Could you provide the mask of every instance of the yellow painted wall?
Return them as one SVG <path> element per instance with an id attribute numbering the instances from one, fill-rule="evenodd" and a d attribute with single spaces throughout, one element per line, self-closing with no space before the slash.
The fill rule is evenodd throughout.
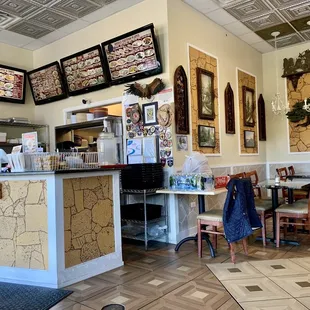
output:
<path id="1" fill-rule="evenodd" d="M 117 13 L 103 20 L 93 24 L 83 29 L 38 50 L 34 51 L 34 67 L 38 67 L 95 45 L 150 23 L 154 23 L 156 34 L 159 40 L 164 70 L 165 71 L 159 78 L 169 79 L 168 48 L 167 8 L 166 0 L 146 0 L 124 11 Z M 52 127 L 63 124 L 63 116 L 62 112 L 64 108 L 80 105 L 83 98 L 87 98 L 94 102 L 121 96 L 126 86 L 120 85 L 82 95 L 73 97 L 46 105 L 35 107 L 35 116 L 38 121 L 47 123 Z M 51 128 L 51 141 L 54 141 L 54 130 Z M 147 82 L 155 78 L 151 77 Z"/>
<path id="2" fill-rule="evenodd" d="M 209 163 L 212 165 L 228 165 L 234 163 L 256 163 L 265 161 L 265 142 L 260 143 L 260 156 L 248 156 L 244 157 L 239 155 L 238 129 L 237 98 L 237 89 L 236 66 L 254 75 L 257 77 L 258 95 L 262 92 L 263 86 L 262 59 L 262 55 L 247 44 L 228 32 L 223 28 L 207 18 L 202 14 L 194 10 L 189 6 L 181 1 L 177 0 L 168 0 L 168 16 L 169 50 L 170 76 L 172 81 L 175 69 L 182 64 L 189 77 L 188 64 L 187 44 L 189 43 L 213 55 L 218 57 L 219 77 L 219 96 L 222 157 L 209 157 Z M 227 82 L 230 82 L 235 94 L 236 128 L 236 135 L 226 135 L 225 130 L 224 105 L 224 93 Z M 186 152 L 175 152 L 175 161 L 177 166 L 181 166 L 185 158 Z"/>
<path id="3" fill-rule="evenodd" d="M 263 62 L 264 96 L 266 108 L 267 138 L 267 147 L 266 151 L 267 161 L 272 162 L 292 162 L 309 161 L 310 154 L 289 154 L 288 129 L 287 117 L 275 116 L 272 112 L 270 103 L 276 91 L 276 78 L 275 74 L 276 66 L 277 64 L 279 72 L 279 90 L 283 100 L 285 99 L 286 91 L 286 79 L 280 77 L 282 75 L 283 61 L 284 58 L 297 58 L 300 53 L 310 48 L 310 43 L 306 43 L 278 50 L 277 54 L 278 60 L 276 63 L 274 52 L 263 54 Z M 310 98 L 310 93 L 308 95 Z"/>
<path id="4" fill-rule="evenodd" d="M 0 43 L 0 64 L 19 68 L 23 69 L 28 70 L 33 68 L 33 52 L 28 50 L 23 49 Z M 14 116 L 27 117 L 31 120 L 35 119 L 34 118 L 34 106 L 29 85 L 27 80 L 26 97 L 26 104 L 22 105 L 11 103 L 3 102 L 2 103 L 0 99 L 0 117 L 10 117 Z"/>

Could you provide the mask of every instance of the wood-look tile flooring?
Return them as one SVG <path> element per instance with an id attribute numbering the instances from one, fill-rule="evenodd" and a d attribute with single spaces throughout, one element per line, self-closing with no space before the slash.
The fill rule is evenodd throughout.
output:
<path id="1" fill-rule="evenodd" d="M 153 243 L 149 251 L 145 252 L 142 244 L 123 244 L 124 266 L 112 271 L 67 287 L 75 292 L 51 310 L 100 310 L 106 305 L 115 303 L 123 304 L 127 310 L 184 310 L 206 310 L 269 309 L 310 309 L 310 235 L 297 234 L 289 236 L 290 240 L 296 238 L 302 243 L 299 247 L 293 246 L 281 246 L 278 250 L 271 243 L 264 248 L 259 240 L 249 246 L 249 256 L 244 255 L 241 246 L 237 246 L 237 265 L 230 264 L 230 258 L 228 248 L 224 239 L 220 240 L 217 257 L 212 260 L 206 246 L 203 252 L 203 258 L 199 259 L 197 255 L 197 246 L 193 241 L 183 245 L 177 254 L 174 250 L 174 246 L 160 243 Z M 248 295 L 255 296 L 249 299 Z"/>

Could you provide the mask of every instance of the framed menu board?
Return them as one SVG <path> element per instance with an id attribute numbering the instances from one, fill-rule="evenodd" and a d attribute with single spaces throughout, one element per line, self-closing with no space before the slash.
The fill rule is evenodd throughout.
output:
<path id="1" fill-rule="evenodd" d="M 25 85 L 26 71 L 22 69 L 15 68 L 3 65 L 0 65 L 0 101 L 3 101 L 15 103 L 24 104 L 25 100 L 25 91 L 26 87 Z"/>
<path id="2" fill-rule="evenodd" d="M 103 43 L 102 42 L 103 54 L 109 77 L 111 84 L 119 84 L 134 80 L 141 79 L 150 76 L 162 73 L 162 65 L 157 42 L 154 31 L 154 25 L 150 24 L 110 40 Z"/>
<path id="3" fill-rule="evenodd" d="M 63 71 L 64 72 L 65 82 L 69 95 L 78 95 L 89 92 L 105 88 L 109 86 L 106 74 L 104 69 L 102 51 L 100 45 L 98 45 L 85 50 L 84 50 L 73 55 L 67 57 L 60 60 Z"/>
<path id="4" fill-rule="evenodd" d="M 67 98 L 67 93 L 64 85 L 63 76 L 58 61 L 54 62 L 29 72 L 28 73 L 28 77 L 34 101 L 36 105 L 40 105 Z"/>

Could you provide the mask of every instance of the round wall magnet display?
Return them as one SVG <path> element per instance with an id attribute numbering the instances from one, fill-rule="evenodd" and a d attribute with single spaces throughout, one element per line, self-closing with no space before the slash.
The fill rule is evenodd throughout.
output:
<path id="1" fill-rule="evenodd" d="M 165 152 L 166 151 L 162 150 L 160 152 L 160 157 L 163 158 L 165 157 Z"/>
<path id="2" fill-rule="evenodd" d="M 165 155 L 166 157 L 170 157 L 171 155 L 171 150 L 170 149 L 166 149 L 165 151 Z"/>
<path id="3" fill-rule="evenodd" d="M 164 140 L 165 138 L 165 134 L 163 132 L 159 134 L 161 135 L 159 136 L 160 138 L 160 140 Z"/>
<path id="4" fill-rule="evenodd" d="M 131 113 L 130 118 L 133 124 L 138 124 L 136 123 L 140 122 L 141 118 L 141 112 L 138 104 L 134 105 L 131 109 Z"/>
<path id="5" fill-rule="evenodd" d="M 132 125 L 127 125 L 126 128 L 127 131 L 131 131 L 132 129 Z"/>
<path id="6" fill-rule="evenodd" d="M 129 134 L 129 138 L 131 139 L 135 137 L 135 133 L 131 132 Z"/>
<path id="7" fill-rule="evenodd" d="M 144 138 L 145 137 L 148 135 L 148 130 L 146 127 L 143 131 Z"/>
<path id="8" fill-rule="evenodd" d="M 132 123 L 131 119 L 127 119 L 126 123 L 127 121 L 127 124 L 131 124 Z"/>
<path id="9" fill-rule="evenodd" d="M 173 144 L 171 139 L 170 141 L 169 139 L 168 143 L 168 147 L 172 147 L 172 143 Z"/>
<path id="10" fill-rule="evenodd" d="M 166 133 L 166 139 L 170 140 L 172 137 L 172 135 L 170 131 L 169 131 L 167 132 Z"/>
<path id="11" fill-rule="evenodd" d="M 131 116 L 131 111 L 132 109 L 131 108 L 127 108 L 126 111 L 126 115 L 129 119 Z"/>
<path id="12" fill-rule="evenodd" d="M 168 140 L 164 139 L 166 140 L 163 140 L 163 144 L 166 148 L 168 145 Z"/>

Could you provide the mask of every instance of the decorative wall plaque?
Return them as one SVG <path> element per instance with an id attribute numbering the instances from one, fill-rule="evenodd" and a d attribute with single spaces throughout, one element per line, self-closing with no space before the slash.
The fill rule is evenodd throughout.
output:
<path id="1" fill-rule="evenodd" d="M 225 91 L 225 115 L 226 133 L 229 134 L 235 134 L 235 121 L 234 102 L 234 93 L 229 82 L 228 81 Z"/>
<path id="2" fill-rule="evenodd" d="M 262 94 L 260 94 L 258 101 L 258 113 L 259 131 L 259 140 L 262 141 L 266 141 L 266 128 L 265 109 L 265 104 L 264 99 Z"/>
<path id="3" fill-rule="evenodd" d="M 174 88 L 175 108 L 175 112 L 176 134 L 189 134 L 189 123 L 188 100 L 188 86 L 187 77 L 183 66 L 179 66 L 175 71 L 174 80 Z"/>
<path id="4" fill-rule="evenodd" d="M 298 84 L 299 79 L 303 74 L 308 73 L 310 72 L 310 51 L 309 49 L 301 53 L 300 53 L 296 60 L 292 58 L 287 59 L 286 57 L 283 61 L 283 73 L 282 77 L 287 79 L 291 81 L 294 89 L 296 91 Z"/>

